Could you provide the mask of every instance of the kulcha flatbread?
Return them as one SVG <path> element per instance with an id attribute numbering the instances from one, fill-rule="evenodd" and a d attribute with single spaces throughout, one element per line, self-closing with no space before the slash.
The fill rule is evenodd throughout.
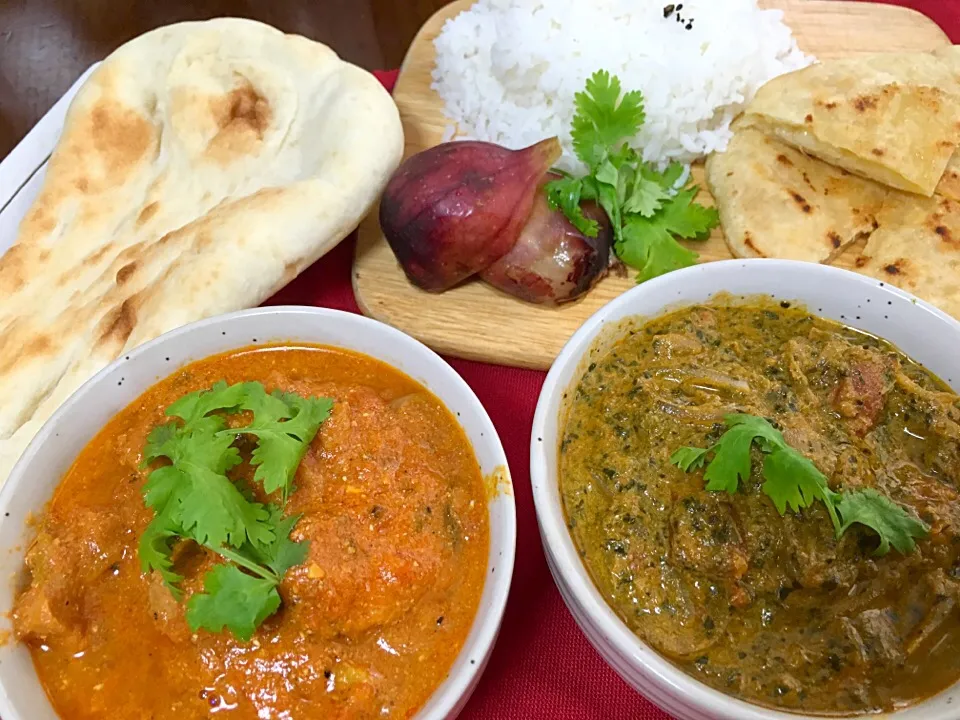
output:
<path id="1" fill-rule="evenodd" d="M 960 319 L 960 202 L 939 196 L 923 198 L 894 191 L 890 193 L 878 218 L 879 228 L 871 235 L 861 256 L 856 260 L 856 267 L 860 272 L 888 282 L 912 293 Z"/>
<path id="2" fill-rule="evenodd" d="M 829 262 L 854 242 L 873 231 L 887 189 L 872 181 L 860 178 L 794 149 L 752 128 L 741 128 L 734 124 L 735 133 L 725 152 L 711 154 L 706 163 L 707 185 L 717 204 L 727 244 L 734 256 L 783 258 L 815 262 Z"/>
<path id="3" fill-rule="evenodd" d="M 956 200 L 960 200 L 960 151 L 957 151 L 950 159 L 938 184 L 936 190 L 936 194 Z"/>
<path id="4" fill-rule="evenodd" d="M 0 329 L 4 339 L 0 361 L 0 484 L 42 423 L 82 383 L 124 352 L 175 327 L 212 315 L 258 305 L 344 238 L 368 211 L 402 157 L 403 137 L 397 109 L 378 81 L 366 71 L 346 63 L 321 44 L 249 20 L 221 19 L 164 27 L 132 40 L 108 57 L 82 87 L 71 106 L 40 195 L 22 223 L 16 243 L 0 260 Z"/>
<path id="5" fill-rule="evenodd" d="M 898 189 L 929 196 L 933 193 L 950 159 L 960 143 L 960 86 L 949 62 L 931 53 L 881 55 L 828 61 L 773 79 L 761 88 L 744 114 L 744 124 L 753 126 L 815 156 L 851 172 Z"/>
<path id="6" fill-rule="evenodd" d="M 951 157 L 936 189 L 936 193 L 955 200 L 960 200 L 960 150 L 957 150 Z M 960 46 L 954 45 L 949 45 L 934 51 L 933 55 L 946 63 L 954 77 L 955 82 L 960 86 Z"/>

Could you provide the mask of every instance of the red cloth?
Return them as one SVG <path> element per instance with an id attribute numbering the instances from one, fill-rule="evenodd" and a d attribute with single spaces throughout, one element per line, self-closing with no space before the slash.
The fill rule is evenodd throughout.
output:
<path id="1" fill-rule="evenodd" d="M 448 360 L 474 390 L 496 425 L 510 464 L 516 496 L 518 532 L 515 575 L 500 635 L 488 666 L 473 697 L 460 717 L 466 720 L 503 720 L 522 718 L 533 720 L 667 720 L 669 716 L 626 685 L 592 648 L 568 612 L 552 580 L 543 555 L 529 481 L 529 438 L 536 402 L 545 374 L 455 359 Z M 314 305 L 359 312 L 349 280 L 355 242 L 351 236 L 266 303 Z M 899 0 L 895 3 L 923 11 L 938 21 L 955 42 L 960 41 L 960 0 Z M 396 81 L 397 71 L 375 73 L 389 90 Z"/>

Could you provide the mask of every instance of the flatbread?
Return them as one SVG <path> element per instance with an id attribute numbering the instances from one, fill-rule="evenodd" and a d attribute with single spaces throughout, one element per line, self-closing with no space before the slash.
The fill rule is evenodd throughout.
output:
<path id="1" fill-rule="evenodd" d="M 869 239 L 861 257 L 856 260 L 856 267 L 860 272 L 885 281 L 912 293 L 960 319 L 960 202 L 939 196 L 924 198 L 891 191 L 878 218 L 879 226 Z"/>
<path id="2" fill-rule="evenodd" d="M 706 163 L 707 185 L 717 204 L 727 245 L 735 256 L 784 258 L 814 262 L 829 262 L 854 242 L 873 231 L 876 218 L 888 189 L 872 181 L 860 178 L 794 149 L 751 128 L 742 128 L 734 124 L 735 133 L 725 152 L 711 154 Z"/>
<path id="3" fill-rule="evenodd" d="M 947 164 L 960 142 L 960 86 L 949 63 L 931 53 L 891 54 L 828 61 L 775 78 L 762 87 L 744 113 L 744 124 L 753 126 L 819 158 L 857 174 L 895 188 L 928 196 L 934 192 Z"/>
<path id="4" fill-rule="evenodd" d="M 403 135 L 395 103 L 372 75 L 339 59 L 327 46 L 248 20 L 220 19 L 167 26 L 138 37 L 111 54 L 84 84 L 72 104 L 39 197 L 21 224 L 16 244 L 0 259 L 0 329 L 4 338 L 0 358 L 0 484 L 42 423 L 84 381 L 129 349 L 191 321 L 260 304 L 352 231 L 374 202 L 402 156 Z"/>
<path id="5" fill-rule="evenodd" d="M 951 156 L 947 165 L 936 189 L 936 193 L 955 200 L 960 200 L 960 149 Z M 960 46 L 950 45 L 935 50 L 932 54 L 947 65 L 957 84 L 960 85 Z"/>
<path id="6" fill-rule="evenodd" d="M 935 193 L 955 200 L 960 200 L 960 151 L 957 151 L 950 159 L 938 184 Z"/>

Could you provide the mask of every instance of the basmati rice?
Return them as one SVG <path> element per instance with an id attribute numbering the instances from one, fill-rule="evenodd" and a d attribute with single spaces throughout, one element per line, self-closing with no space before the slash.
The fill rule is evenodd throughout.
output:
<path id="1" fill-rule="evenodd" d="M 755 0 L 686 0 L 670 9 L 663 0 L 480 0 L 470 9 L 447 21 L 435 42 L 437 59 L 432 79 L 451 122 L 445 140 L 453 136 L 486 140 L 513 148 L 525 147 L 549 136 L 559 136 L 565 153 L 560 165 L 569 170 L 583 170 L 571 151 L 570 125 L 574 112 L 574 94 L 583 90 L 587 77 L 602 68 L 620 77 L 624 90 L 643 90 L 647 122 L 630 144 L 642 150 L 644 160 L 661 164 L 674 160 L 688 163 L 715 150 L 724 150 L 731 135 L 730 123 L 763 83 L 780 74 L 803 67 L 814 61 L 800 51 L 779 10 L 759 10 Z"/>

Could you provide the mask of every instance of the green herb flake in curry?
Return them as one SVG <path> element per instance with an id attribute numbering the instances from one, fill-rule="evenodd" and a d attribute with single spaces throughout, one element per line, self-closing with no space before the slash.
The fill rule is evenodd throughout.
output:
<path id="1" fill-rule="evenodd" d="M 960 465 L 960 414 L 957 397 L 943 383 L 887 343 L 784 304 L 765 302 L 736 303 L 720 301 L 680 310 L 633 329 L 594 359 L 570 396 L 561 444 L 560 484 L 571 533 L 600 591 L 633 631 L 691 675 L 728 694 L 763 705 L 813 714 L 842 715 L 895 710 L 935 694 L 960 678 L 960 506 L 957 502 Z M 706 477 L 720 440 L 745 415 L 773 430 L 768 441 L 740 443 L 751 456 L 740 482 Z M 768 459 L 781 449 L 787 462 L 813 462 L 803 477 L 782 471 L 771 488 Z M 816 492 L 818 475 L 826 485 Z"/>

